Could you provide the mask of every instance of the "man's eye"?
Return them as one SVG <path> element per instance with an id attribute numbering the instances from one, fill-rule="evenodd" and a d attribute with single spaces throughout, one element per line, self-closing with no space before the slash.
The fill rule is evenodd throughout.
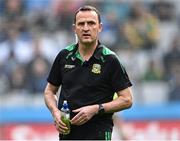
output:
<path id="1" fill-rule="evenodd" d="M 84 23 L 80 23 L 77 25 L 82 26 L 84 25 Z"/>
<path id="2" fill-rule="evenodd" d="M 95 22 L 88 22 L 88 25 L 95 25 Z"/>

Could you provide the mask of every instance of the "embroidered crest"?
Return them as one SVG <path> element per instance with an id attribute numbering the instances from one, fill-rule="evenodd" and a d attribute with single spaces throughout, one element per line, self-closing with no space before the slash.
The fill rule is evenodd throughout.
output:
<path id="1" fill-rule="evenodd" d="M 101 65 L 99 64 L 93 64 L 92 69 L 91 71 L 96 74 L 100 74 L 101 72 Z"/>

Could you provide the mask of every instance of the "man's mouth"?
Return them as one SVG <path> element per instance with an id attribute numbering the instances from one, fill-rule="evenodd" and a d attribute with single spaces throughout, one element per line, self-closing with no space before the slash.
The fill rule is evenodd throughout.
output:
<path id="1" fill-rule="evenodd" d="M 83 37 L 90 37 L 92 35 L 88 34 L 83 34 Z"/>

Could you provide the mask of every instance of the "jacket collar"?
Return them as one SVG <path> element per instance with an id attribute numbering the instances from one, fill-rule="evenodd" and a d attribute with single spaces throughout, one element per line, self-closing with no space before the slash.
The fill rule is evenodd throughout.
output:
<path id="1" fill-rule="evenodd" d="M 102 60 L 104 60 L 103 57 L 103 52 L 102 54 L 103 49 L 103 45 L 98 41 L 98 44 L 92 56 L 93 57 L 98 60 L 104 61 Z M 83 61 L 79 53 L 78 48 L 78 44 L 79 43 L 75 44 L 75 48 L 69 53 L 69 58 L 70 56 L 73 61 L 77 58 L 81 60 L 82 61 Z"/>

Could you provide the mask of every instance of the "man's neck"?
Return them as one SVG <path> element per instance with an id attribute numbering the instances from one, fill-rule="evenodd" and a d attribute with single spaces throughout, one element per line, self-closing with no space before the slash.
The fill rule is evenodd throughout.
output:
<path id="1" fill-rule="evenodd" d="M 93 54 L 98 44 L 98 40 L 97 42 L 90 44 L 85 44 L 87 45 L 83 44 L 79 44 L 78 50 L 80 54 L 84 61 L 85 59 L 86 61 L 90 59 L 90 58 Z"/>

